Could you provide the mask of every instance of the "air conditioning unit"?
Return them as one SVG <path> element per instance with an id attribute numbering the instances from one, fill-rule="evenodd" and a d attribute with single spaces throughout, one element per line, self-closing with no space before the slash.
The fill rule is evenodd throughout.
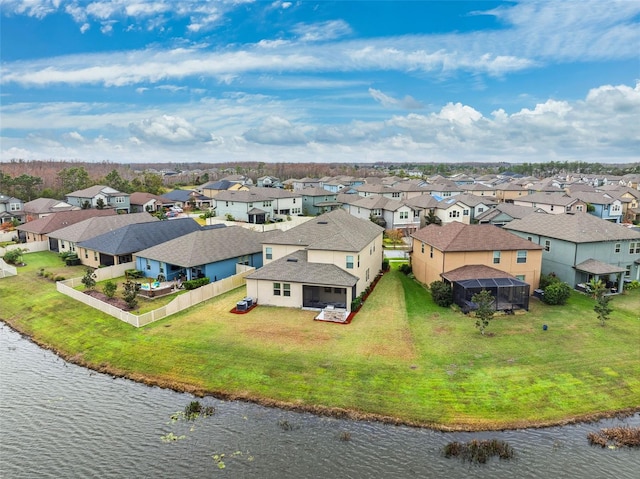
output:
<path id="1" fill-rule="evenodd" d="M 247 303 L 246 301 L 238 301 L 236 305 L 236 310 L 239 311 L 247 311 L 248 308 Z"/>
<path id="2" fill-rule="evenodd" d="M 247 303 L 247 308 L 251 308 L 253 305 L 254 301 L 252 297 L 246 297 L 242 300 Z"/>

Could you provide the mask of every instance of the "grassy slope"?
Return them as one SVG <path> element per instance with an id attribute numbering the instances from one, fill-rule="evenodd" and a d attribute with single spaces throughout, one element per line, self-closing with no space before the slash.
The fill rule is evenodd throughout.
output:
<path id="1" fill-rule="evenodd" d="M 384 276 L 353 322 L 349 326 L 313 321 L 314 312 L 260 306 L 246 315 L 234 315 L 229 312 L 245 292 L 242 288 L 167 319 L 138 330 L 56 293 L 54 284 L 36 275 L 38 267 L 59 268 L 68 278 L 70 268 L 61 267 L 57 256 L 43 252 L 25 255 L 28 266 L 19 269 L 19 277 L 0 280 L 1 318 L 69 357 L 139 379 L 145 378 L 171 387 L 204 392 L 227 393 L 234 397 L 268 399 L 306 407 L 344 408 L 423 424 L 487 428 L 558 422 L 568 418 L 640 406 L 640 290 L 614 299 L 612 318 L 604 329 L 596 319 L 591 298 L 575 293 L 566 306 L 551 307 L 532 300 L 529 314 L 495 317 L 487 331 L 495 335 L 483 338 L 476 330 L 472 318 L 435 306 L 422 286 L 395 271 Z"/>

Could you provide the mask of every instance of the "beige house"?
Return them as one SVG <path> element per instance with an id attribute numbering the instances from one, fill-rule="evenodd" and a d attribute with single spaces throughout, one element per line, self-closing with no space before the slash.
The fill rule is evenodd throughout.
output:
<path id="1" fill-rule="evenodd" d="M 506 182 L 508 183 L 502 183 L 495 186 L 496 199 L 501 202 L 512 202 L 517 199 L 529 195 L 528 190 L 514 183 Z"/>
<path id="2" fill-rule="evenodd" d="M 470 225 L 457 222 L 452 222 L 442 226 L 430 225 L 412 234 L 413 245 L 411 259 L 413 273 L 418 281 L 427 285 L 434 281 L 440 281 L 448 273 L 463 267 L 482 265 L 497 270 L 537 288 L 539 284 L 542 258 L 542 247 L 493 225 L 486 224 Z M 482 269 L 476 268 L 472 272 L 469 267 L 466 273 L 475 274 Z M 463 278 L 459 274 L 455 277 L 459 280 Z"/>
<path id="3" fill-rule="evenodd" d="M 263 267 L 246 277 L 247 295 L 262 305 L 320 309 L 330 306 L 351 311 L 351 302 L 366 290 L 381 270 L 383 258 L 383 228 L 368 220 L 356 218 L 341 208 L 324 214 L 273 237 L 263 244 Z"/>

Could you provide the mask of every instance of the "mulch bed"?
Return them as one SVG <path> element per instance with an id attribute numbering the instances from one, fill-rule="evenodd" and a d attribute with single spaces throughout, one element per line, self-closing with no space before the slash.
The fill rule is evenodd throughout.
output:
<path id="1" fill-rule="evenodd" d="M 107 297 L 104 293 L 94 290 L 88 290 L 83 293 L 109 304 L 115 307 L 124 311 L 130 311 L 131 309 L 124 300 L 124 299 L 116 297 L 111 298 Z"/>
<path id="2" fill-rule="evenodd" d="M 254 302 L 251 307 L 250 307 L 245 310 L 239 310 L 235 307 L 231 310 L 230 311 L 231 313 L 236 314 L 245 314 L 249 312 L 254 309 L 257 305 L 258 304 Z"/>

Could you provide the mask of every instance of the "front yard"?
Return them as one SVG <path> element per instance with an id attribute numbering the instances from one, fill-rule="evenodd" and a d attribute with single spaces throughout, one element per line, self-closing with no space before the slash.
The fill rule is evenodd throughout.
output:
<path id="1" fill-rule="evenodd" d="M 0 280 L 1 319 L 76 361 L 168 387 L 322 411 L 357 411 L 356 417 L 382 416 L 408 423 L 453 428 L 496 428 L 555 423 L 614 410 L 640 407 L 640 290 L 612 299 L 614 311 L 606 327 L 601 327 L 593 310 L 593 299 L 574 292 L 566 306 L 549 306 L 532 299 L 530 313 L 496 317 L 487 329 L 493 336 L 481 336 L 474 326 L 474 320 L 450 309 L 438 308 L 421 285 L 395 270 L 385 275 L 350 325 L 313 322 L 314 312 L 261 306 L 244 315 L 229 312 L 245 294 L 244 287 L 138 330 L 56 293 L 54 283 L 37 276 L 39 264 L 50 261 L 48 253 L 25 254 L 26 266 L 18 269 L 18 276 Z M 83 267 L 60 267 L 65 271 L 77 268 L 81 277 Z"/>

